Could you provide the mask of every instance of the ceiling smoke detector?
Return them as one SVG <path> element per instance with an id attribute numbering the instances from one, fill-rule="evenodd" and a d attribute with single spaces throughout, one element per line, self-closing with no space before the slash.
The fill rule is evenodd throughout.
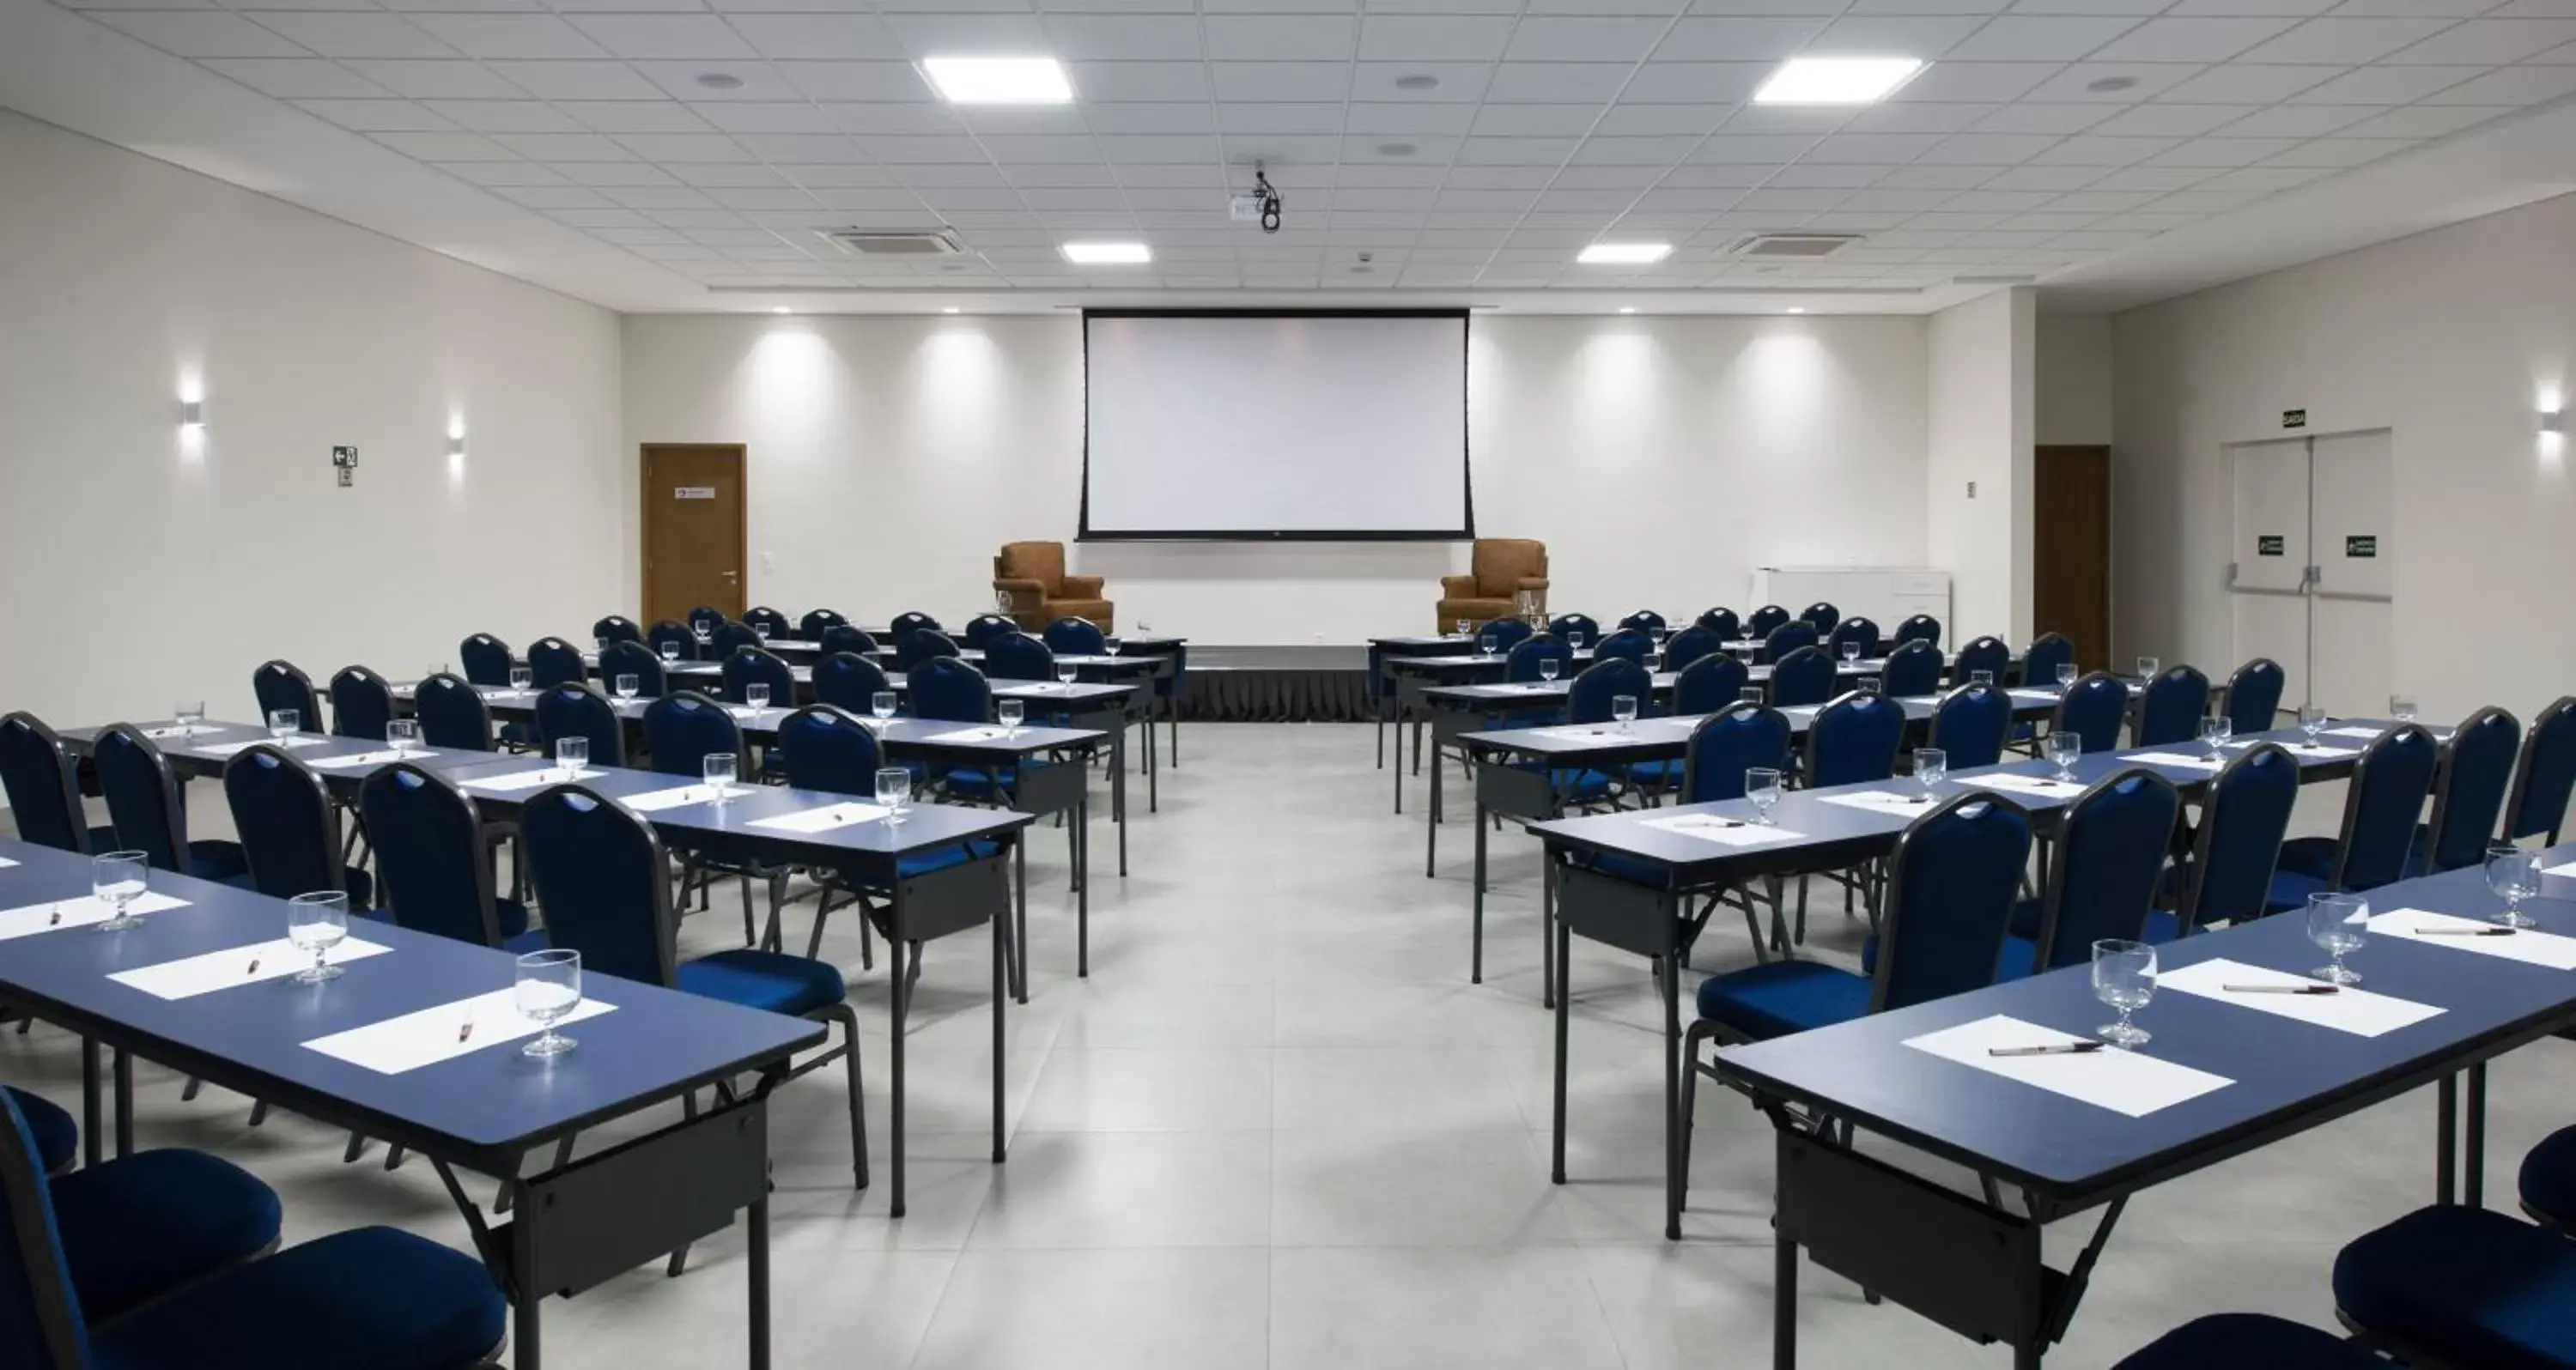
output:
<path id="1" fill-rule="evenodd" d="M 2115 93 L 2131 89 L 2139 84 L 2137 77 L 2124 75 L 2102 77 L 2088 83 L 2087 90 L 2096 93 Z"/>
<path id="2" fill-rule="evenodd" d="M 1746 260 L 1812 260 L 1825 257 L 1861 239 L 1859 234 L 1778 233 L 1750 235 L 1731 245 L 1725 255 Z"/>
<path id="3" fill-rule="evenodd" d="M 726 72 L 706 72 L 698 75 L 695 79 L 700 86 L 712 90 L 734 90 L 741 89 L 745 83 L 741 77 Z"/>
<path id="4" fill-rule="evenodd" d="M 947 230 L 919 231 L 890 231 L 853 228 L 819 230 L 821 236 L 848 253 L 861 256 L 924 257 L 956 255 L 962 251 L 962 244 Z"/>
<path id="5" fill-rule="evenodd" d="M 1394 83 L 1397 89 L 1409 92 L 1419 92 L 1428 91 L 1438 88 L 1441 83 L 1438 76 L 1427 73 L 1411 73 L 1397 77 Z"/>

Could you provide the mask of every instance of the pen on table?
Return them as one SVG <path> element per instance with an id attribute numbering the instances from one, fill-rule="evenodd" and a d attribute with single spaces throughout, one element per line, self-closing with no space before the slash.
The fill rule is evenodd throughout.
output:
<path id="1" fill-rule="evenodd" d="M 2329 984 L 2285 985 L 2223 984 L 2222 990 L 2232 993 L 2259 993 L 2305 995 L 2332 995 L 2339 992 L 2340 986 Z"/>
<path id="2" fill-rule="evenodd" d="M 48 927 L 57 926 L 61 923 L 62 916 L 59 904 L 54 904 L 51 910 L 48 922 Z"/>
<path id="3" fill-rule="evenodd" d="M 1742 821 L 1702 815 L 1686 817 L 1680 820 L 1675 826 L 1682 828 L 1707 827 L 1725 828 L 1729 829 L 1746 826 Z"/>
<path id="4" fill-rule="evenodd" d="M 255 975 L 257 972 L 261 963 L 260 958 L 253 958 L 246 969 L 245 975 Z"/>
<path id="5" fill-rule="evenodd" d="M 460 1026 L 457 1041 L 461 1043 L 468 1041 L 473 1030 L 474 1020 L 469 1016 Z"/>
<path id="6" fill-rule="evenodd" d="M 2067 1043 L 2016 1047 L 1989 1047 L 1989 1055 L 1993 1057 L 2015 1057 L 2072 1054 L 2089 1054 L 2103 1049 L 2104 1043 L 2097 1041 L 2080 1041 Z"/>
<path id="7" fill-rule="evenodd" d="M 2513 935 L 2518 929 L 2502 926 L 2469 928 L 2417 926 L 2410 931 L 2417 935 L 2448 936 L 2496 936 Z"/>

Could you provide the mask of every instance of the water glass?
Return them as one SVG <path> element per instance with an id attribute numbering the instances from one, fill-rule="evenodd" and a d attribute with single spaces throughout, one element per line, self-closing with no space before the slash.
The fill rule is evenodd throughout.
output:
<path id="1" fill-rule="evenodd" d="M 568 736 L 555 739 L 554 752 L 557 765 L 564 773 L 563 777 L 567 782 L 575 779 L 586 766 L 589 760 L 589 738 L 585 736 Z"/>
<path id="2" fill-rule="evenodd" d="M 1923 786 L 1926 802 L 1934 797 L 1938 785 L 1946 776 L 1947 758 L 1945 749 L 1925 747 L 1913 750 L 1913 771 L 1915 779 Z"/>
<path id="3" fill-rule="evenodd" d="M 297 949 L 312 953 L 314 963 L 293 977 L 297 983 L 312 985 L 341 977 L 344 968 L 325 963 L 328 950 L 346 938 L 348 927 L 348 896 L 342 891 L 321 891 L 296 895 L 289 900 L 288 939 Z"/>
<path id="4" fill-rule="evenodd" d="M 692 622 L 692 632 L 701 644 L 707 643 L 711 638 L 714 626 L 711 621 L 704 619 L 699 619 Z"/>
<path id="5" fill-rule="evenodd" d="M 2412 723 L 2417 720 L 2419 713 L 2419 704 L 2412 696 L 2402 695 L 2391 695 L 2389 702 L 2389 710 L 2391 718 L 2400 723 Z"/>
<path id="6" fill-rule="evenodd" d="M 889 810 L 887 821 L 890 825 L 904 822 L 911 795 L 911 774 L 904 767 L 884 767 L 875 772 L 875 792 L 878 803 Z"/>
<path id="7" fill-rule="evenodd" d="M 1969 683 L 1973 685 L 1992 687 L 1995 683 L 1995 673 L 1989 670 L 1973 670 L 1970 674 Z"/>
<path id="8" fill-rule="evenodd" d="M 554 1031 L 553 1025 L 577 1010 L 582 1000 L 582 976 L 580 952 L 568 949 L 546 949 L 517 957 L 514 1002 L 518 1013 L 543 1025 L 543 1033 L 520 1048 L 525 1056 L 548 1060 L 575 1048 L 577 1040 Z"/>
<path id="9" fill-rule="evenodd" d="M 1773 824 L 1773 811 L 1781 799 L 1783 778 L 1781 771 L 1775 768 L 1755 767 L 1745 771 L 1745 795 L 1756 811 L 1756 822 L 1765 826 Z"/>
<path id="10" fill-rule="evenodd" d="M 1635 695 L 1615 695 L 1611 702 L 1611 714 L 1621 731 L 1628 731 L 1630 726 L 1638 715 L 1638 699 Z"/>
<path id="11" fill-rule="evenodd" d="M 394 718 L 386 723 L 386 739 L 397 760 L 420 752 L 421 731 L 418 720 L 409 718 Z"/>
<path id="12" fill-rule="evenodd" d="M 2073 766 L 2082 754 L 2081 734 L 2071 731 L 2053 731 L 2043 740 L 2046 757 L 2056 768 L 2056 779 L 2070 783 L 2074 781 Z"/>
<path id="13" fill-rule="evenodd" d="M 751 626 L 755 634 L 756 640 L 764 646 L 768 643 L 770 635 L 769 626 L 764 622 L 753 622 Z"/>
<path id="14" fill-rule="evenodd" d="M 2318 746 L 2318 737 L 2328 717 L 2322 705 L 2311 703 L 2303 703 L 2298 710 L 2298 725 L 2306 738 L 2306 745 L 2313 747 Z"/>
<path id="15" fill-rule="evenodd" d="M 1060 687 L 1068 692 L 1078 676 L 1078 668 L 1070 664 L 1057 664 L 1055 672 Z"/>
<path id="16" fill-rule="evenodd" d="M 2078 678 L 2078 669 L 2073 662 L 2065 662 L 2058 665 L 2055 672 L 2055 679 L 2061 690 L 2071 687 Z"/>
<path id="17" fill-rule="evenodd" d="M 508 675 L 509 688 L 513 694 L 525 693 L 531 686 L 533 678 L 531 667 L 513 665 L 510 669 Z"/>
<path id="18" fill-rule="evenodd" d="M 622 703 L 630 703 L 640 695 L 640 677 L 634 673 L 620 673 L 614 677 L 613 688 L 616 699 Z"/>
<path id="19" fill-rule="evenodd" d="M 1857 679 L 1856 688 L 1862 693 L 1875 695 L 1883 693 L 1883 678 L 1878 676 L 1862 676 Z"/>
<path id="20" fill-rule="evenodd" d="M 2506 901 L 2506 909 L 2494 920 L 2501 925 L 2515 927 L 2535 927 L 2535 920 L 2520 911 L 2520 902 L 2539 893 L 2540 873 L 2538 852 L 2507 844 L 2488 847 L 2485 860 L 2485 875 L 2490 890 Z"/>
<path id="21" fill-rule="evenodd" d="M 301 729 L 302 722 L 299 709 L 274 709 L 267 713 L 267 726 L 272 738 L 281 743 Z"/>
<path id="22" fill-rule="evenodd" d="M 1479 637 L 1478 644 L 1480 654 L 1488 657 L 1497 655 L 1499 651 L 1499 641 L 1493 634 L 1487 634 Z"/>
<path id="23" fill-rule="evenodd" d="M 679 661 L 679 648 L 677 643 L 666 639 L 658 644 L 658 655 L 665 666 L 675 664 Z"/>
<path id="24" fill-rule="evenodd" d="M 755 712 L 766 711 L 771 703 L 771 687 L 764 683 L 747 683 L 744 690 L 745 704 Z"/>
<path id="25" fill-rule="evenodd" d="M 1739 690 L 1739 703 L 1760 706 L 1766 704 L 1766 695 L 1762 686 L 1747 685 Z"/>
<path id="26" fill-rule="evenodd" d="M 2151 1002 L 2155 988 L 2158 961 L 2154 947 L 2143 943 L 2114 939 L 2095 940 L 2092 949 L 2092 977 L 2096 998 L 2119 1013 L 2117 1022 L 2097 1028 L 2096 1035 L 2117 1048 L 2132 1049 L 2150 1042 L 2152 1034 L 2131 1024 L 2131 1015 Z"/>
<path id="27" fill-rule="evenodd" d="M 882 723 L 894 717 L 897 709 L 897 695 L 892 691 L 878 691 L 871 694 L 870 711 L 873 718 Z"/>
<path id="28" fill-rule="evenodd" d="M 2232 719 L 2224 715 L 2213 715 L 2202 718 L 2199 728 L 2199 738 L 2209 750 L 2213 760 L 2221 760 L 2224 756 L 2224 745 L 2232 735 Z"/>
<path id="29" fill-rule="evenodd" d="M 738 775 L 738 755 L 731 752 L 707 753 L 702 760 L 702 781 L 714 790 L 713 802 L 721 806 L 729 802 L 732 796 L 731 787 Z"/>
<path id="30" fill-rule="evenodd" d="M 1840 646 L 1840 655 L 1843 662 L 1847 665 L 1855 664 L 1859 660 L 1861 653 L 1860 644 L 1855 640 L 1847 640 Z"/>
<path id="31" fill-rule="evenodd" d="M 2160 667 L 2159 658 L 2152 656 L 2142 655 L 2136 658 L 2136 675 L 2142 680 L 2152 679 L 2157 673 Z"/>
<path id="32" fill-rule="evenodd" d="M 174 720 L 180 725 L 182 736 L 192 736 L 202 727 L 205 715 L 205 706 L 202 700 L 177 702 L 173 707 Z"/>
<path id="33" fill-rule="evenodd" d="M 1455 636 L 1461 639 L 1469 637 L 1470 628 L 1469 621 L 1465 619 L 1457 619 L 1453 624 Z"/>
<path id="34" fill-rule="evenodd" d="M 1025 717 L 1025 703 L 1018 699 L 1004 699 L 996 702 L 996 718 L 1012 738 L 1016 737 Z"/>
<path id="35" fill-rule="evenodd" d="M 1561 672 L 1562 663 L 1557 657 L 1545 656 L 1539 661 L 1539 674 L 1543 682 L 1553 682 L 1558 679 Z"/>
<path id="36" fill-rule="evenodd" d="M 1105 654 L 1114 658 L 1120 655 L 1123 645 L 1122 640 L 1114 636 L 1104 637 L 1103 648 Z"/>
<path id="37" fill-rule="evenodd" d="M 2309 895 L 2306 913 L 2307 933 L 2311 941 L 2330 954 L 2330 965 L 2310 972 L 2312 978 L 2340 985 L 2360 985 L 2363 976 L 2341 964 L 2344 956 L 2360 949 L 2367 940 L 2368 905 L 2361 896 L 2347 893 L 2318 893 Z"/>
<path id="38" fill-rule="evenodd" d="M 92 862 L 92 893 L 96 899 L 113 905 L 114 913 L 109 919 L 97 925 L 100 931 L 113 932 L 126 930 L 141 925 L 141 916 L 128 913 L 128 905 L 147 889 L 148 855 L 140 851 L 122 851 L 95 855 Z"/>

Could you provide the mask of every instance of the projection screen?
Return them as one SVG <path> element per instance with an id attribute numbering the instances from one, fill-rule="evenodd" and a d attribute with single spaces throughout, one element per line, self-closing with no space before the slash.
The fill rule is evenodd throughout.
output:
<path id="1" fill-rule="evenodd" d="M 1087 540 L 1459 539 L 1473 536 L 1466 421 L 1467 317 L 1464 311 L 1279 312 L 1086 311 L 1086 450 L 1080 537 Z"/>

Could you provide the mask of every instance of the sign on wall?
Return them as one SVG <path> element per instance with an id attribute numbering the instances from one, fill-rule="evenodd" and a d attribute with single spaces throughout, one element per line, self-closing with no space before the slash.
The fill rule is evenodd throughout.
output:
<path id="1" fill-rule="evenodd" d="M 2348 535 L 2345 540 L 2345 556 L 2352 559 L 2374 559 L 2376 555 L 2376 535 Z"/>
<path id="2" fill-rule="evenodd" d="M 716 491 L 714 487 L 695 486 L 683 486 L 674 488 L 674 498 L 681 500 L 712 500 L 716 498 Z"/>
<path id="3" fill-rule="evenodd" d="M 2286 555 L 2285 535 L 2258 535 L 2258 555 L 2265 557 L 2277 557 Z"/>
<path id="4" fill-rule="evenodd" d="M 2282 428 L 2287 429 L 2299 429 L 2307 427 L 2307 411 L 2302 408 L 2282 411 Z"/>

